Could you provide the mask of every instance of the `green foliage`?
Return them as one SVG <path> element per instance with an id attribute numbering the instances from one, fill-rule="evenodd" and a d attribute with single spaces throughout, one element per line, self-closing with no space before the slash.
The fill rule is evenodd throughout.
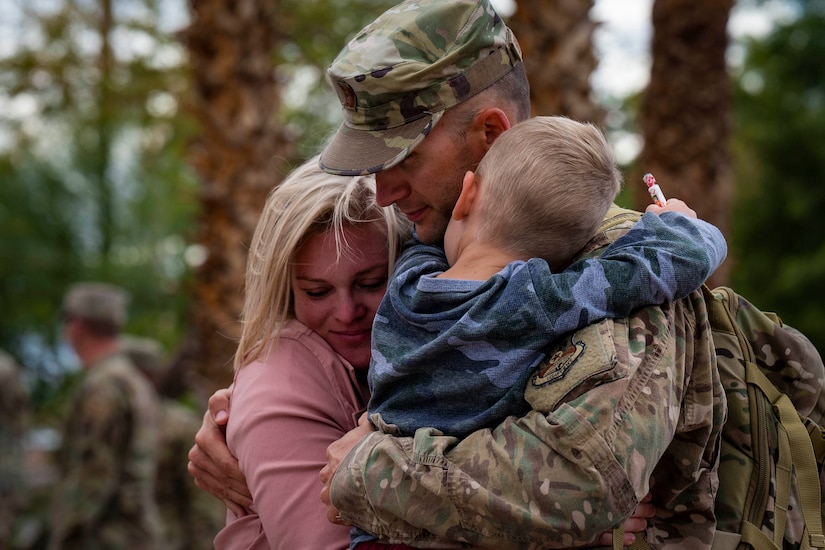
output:
<path id="1" fill-rule="evenodd" d="M 158 339 L 174 352 L 184 334 L 191 272 L 186 259 L 199 201 L 197 179 L 186 163 L 185 148 L 196 130 L 181 107 L 190 89 L 186 52 L 173 32 L 186 24 L 185 3 L 180 0 L 62 0 L 49 3 L 16 2 L 16 12 L 4 14 L 0 32 L 13 48 L 0 49 L 0 106 L 0 147 L 0 311 L 0 346 L 15 355 L 32 374 L 36 402 L 48 402 L 70 361 L 55 347 L 60 337 L 59 308 L 64 288 L 77 280 L 104 280 L 124 286 L 133 295 L 127 331 Z M 288 0 L 277 4 L 278 27 L 282 32 L 273 65 L 287 92 L 281 116 L 304 157 L 314 153 L 340 121 L 340 108 L 324 77 L 324 69 L 351 36 L 396 0 Z M 170 25 L 171 14 L 178 14 L 176 28 Z M 105 17 L 111 7 L 111 22 Z"/>
<path id="2" fill-rule="evenodd" d="M 62 357 L 45 351 L 60 338 L 58 318 L 62 295 L 67 285 L 79 280 L 104 280 L 125 286 L 133 297 L 129 330 L 158 338 L 170 347 L 182 334 L 186 296 L 180 289 L 188 274 L 183 254 L 197 204 L 196 181 L 185 163 L 184 148 L 193 128 L 178 107 L 179 95 L 188 90 L 184 51 L 171 33 L 159 31 L 159 22 L 171 2 L 114 1 L 111 23 L 101 16 L 105 2 L 38 4 L 21 7 L 19 27 L 25 30 L 5 57 L 0 57 L 0 100 L 11 106 L 0 113 L 0 179 L 0 279 L 0 305 L 4 314 L 0 327 L 0 346 L 8 349 L 42 381 L 61 368 Z"/>
<path id="3" fill-rule="evenodd" d="M 825 147 L 825 73 L 822 69 L 825 56 L 825 1 L 800 2 L 801 16 L 792 22 L 780 25 L 765 39 L 748 42 L 746 62 L 737 80 L 736 105 L 737 128 L 734 148 L 738 195 L 734 215 L 734 249 L 739 252 L 735 259 L 733 281 L 734 287 L 760 308 L 774 310 L 788 322 L 810 337 L 821 352 L 825 352 L 825 295 L 820 288 L 825 276 L 825 228 L 818 219 L 825 208 Z"/>
<path id="4" fill-rule="evenodd" d="M 282 80 L 291 84 L 284 100 L 282 119 L 290 130 L 290 134 L 299 145 L 299 151 L 302 157 L 307 157 L 318 152 L 329 135 L 341 122 L 340 108 L 337 98 L 326 81 L 325 70 L 348 40 L 383 11 L 396 4 L 398 0 L 287 0 L 278 3 L 278 20 L 280 26 L 288 37 L 278 51 L 275 61 L 276 71 Z"/>

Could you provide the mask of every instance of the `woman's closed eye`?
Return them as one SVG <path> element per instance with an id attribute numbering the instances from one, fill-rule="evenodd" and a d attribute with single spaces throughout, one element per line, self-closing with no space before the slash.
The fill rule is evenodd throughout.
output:
<path id="1" fill-rule="evenodd" d="M 381 278 L 365 280 L 358 283 L 358 286 L 366 290 L 381 290 L 386 286 L 387 280 L 386 276 Z"/>
<path id="2" fill-rule="evenodd" d="M 328 295 L 332 291 L 332 287 L 319 287 L 317 288 L 308 288 L 300 289 L 300 291 L 310 298 L 322 298 Z"/>

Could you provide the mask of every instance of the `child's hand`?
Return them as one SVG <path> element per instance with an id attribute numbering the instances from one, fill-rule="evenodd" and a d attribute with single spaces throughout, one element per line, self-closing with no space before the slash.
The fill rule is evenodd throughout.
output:
<path id="1" fill-rule="evenodd" d="M 667 200 L 664 207 L 660 207 L 655 204 L 647 205 L 646 212 L 652 212 L 658 215 L 665 211 L 678 212 L 693 218 L 697 218 L 696 212 L 692 209 L 682 200 L 672 198 Z"/>

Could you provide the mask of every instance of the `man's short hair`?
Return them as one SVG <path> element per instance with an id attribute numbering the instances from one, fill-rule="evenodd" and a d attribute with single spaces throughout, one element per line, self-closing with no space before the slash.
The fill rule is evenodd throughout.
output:
<path id="1" fill-rule="evenodd" d="M 342 105 L 345 120 L 321 155 L 320 164 L 326 172 L 343 175 L 358 175 L 378 172 L 398 164 L 426 137 L 446 110 L 488 88 L 518 66 L 523 67 L 521 50 L 514 35 L 487 0 L 407 0 L 385 12 L 352 39 L 329 67 L 327 76 Z"/>

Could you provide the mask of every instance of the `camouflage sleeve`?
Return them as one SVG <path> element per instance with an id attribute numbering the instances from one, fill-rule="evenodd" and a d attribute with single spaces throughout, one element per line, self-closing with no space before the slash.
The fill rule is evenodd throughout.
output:
<path id="1" fill-rule="evenodd" d="M 345 519 L 389 541 L 414 543 L 418 547 L 442 539 L 501 549 L 566 548 L 586 545 L 600 533 L 621 523 L 649 491 L 653 494 L 658 517 L 650 522 L 648 534 L 667 533 L 668 542 L 684 543 L 688 539 L 705 541 L 712 535 L 719 429 L 726 410 L 722 390 L 713 365 L 714 358 L 700 292 L 694 292 L 687 298 L 667 305 L 644 307 L 628 319 L 600 321 L 564 338 L 532 377 L 524 394 L 534 410 L 522 418 L 510 418 L 493 430 L 479 430 L 460 442 L 429 429 L 419 429 L 413 438 L 396 438 L 378 432 L 368 436 L 351 452 L 334 477 L 330 497 Z"/>

